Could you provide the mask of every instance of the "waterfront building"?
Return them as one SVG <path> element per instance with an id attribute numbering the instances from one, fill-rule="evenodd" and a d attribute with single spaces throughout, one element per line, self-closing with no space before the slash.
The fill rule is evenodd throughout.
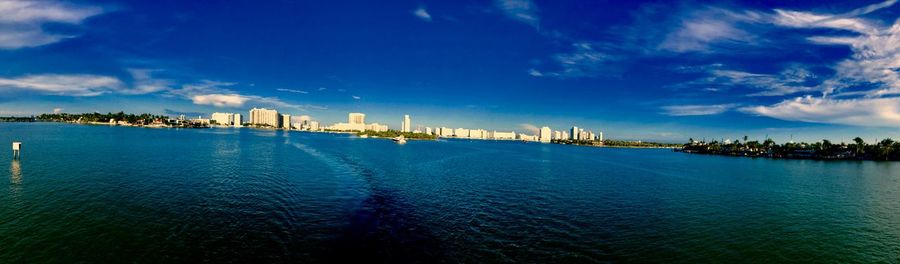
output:
<path id="1" fill-rule="evenodd" d="M 433 132 L 431 127 L 426 127 L 425 134 L 432 135 L 432 131 Z"/>
<path id="2" fill-rule="evenodd" d="M 337 123 L 327 128 L 328 129 L 342 131 L 363 131 L 367 129 L 365 122 L 365 114 L 361 113 L 348 113 L 348 123 Z"/>
<path id="3" fill-rule="evenodd" d="M 383 125 L 376 123 L 371 123 L 373 124 L 369 124 L 365 125 L 365 130 L 369 130 L 377 132 L 384 132 L 389 130 L 389 128 L 387 125 Z"/>
<path id="4" fill-rule="evenodd" d="M 464 128 L 457 128 L 454 132 L 454 136 L 456 136 L 458 138 L 468 138 L 469 136 L 469 130 Z"/>
<path id="5" fill-rule="evenodd" d="M 517 139 L 524 141 L 538 141 L 538 136 L 536 135 L 518 134 Z"/>
<path id="6" fill-rule="evenodd" d="M 493 131 L 491 139 L 498 140 L 512 140 L 516 139 L 516 133 L 514 132 L 503 132 Z"/>
<path id="7" fill-rule="evenodd" d="M 282 122 L 283 128 L 287 130 L 290 130 L 292 126 L 291 119 L 291 115 L 290 115 L 284 114 L 286 115 L 282 115 Z"/>
<path id="8" fill-rule="evenodd" d="M 603 140 L 603 132 L 601 131 L 599 131 L 598 136 L 598 142 L 599 140 L 602 144 Z"/>
<path id="9" fill-rule="evenodd" d="M 411 120 L 409 115 L 404 115 L 404 118 L 402 123 L 401 124 L 401 132 L 411 132 Z"/>
<path id="10" fill-rule="evenodd" d="M 469 138 L 476 139 L 485 139 L 486 137 L 487 131 L 486 131 L 482 129 L 471 129 L 473 130 L 469 130 Z"/>
<path id="11" fill-rule="evenodd" d="M 439 132 L 439 136 L 442 137 L 451 137 L 455 134 L 454 133 L 453 129 L 445 127 L 441 127 Z"/>
<path id="12" fill-rule="evenodd" d="M 310 130 L 310 127 L 311 117 L 307 115 L 302 115 L 298 117 L 299 120 L 297 128 L 301 130 Z"/>
<path id="13" fill-rule="evenodd" d="M 250 110 L 250 123 L 256 125 L 267 125 L 276 128 L 280 127 L 282 120 L 277 110 L 271 109 L 273 110 L 262 108 L 254 108 Z"/>
<path id="14" fill-rule="evenodd" d="M 361 113 L 349 113 L 348 116 L 348 123 L 351 124 L 358 124 L 356 125 L 363 124 L 364 126 L 365 122 L 365 114 Z"/>
<path id="15" fill-rule="evenodd" d="M 570 139 L 575 140 L 579 140 L 579 134 L 580 136 L 579 129 L 577 126 L 573 126 L 570 133 L 571 137 Z"/>
<path id="16" fill-rule="evenodd" d="M 224 113 L 216 112 L 211 115 L 211 120 L 215 122 L 217 124 L 223 126 L 230 126 L 234 125 L 234 114 L 232 113 Z"/>
<path id="17" fill-rule="evenodd" d="M 243 118 L 241 114 L 234 113 L 232 120 L 233 126 L 237 127 L 241 127 L 243 124 Z"/>
<path id="18" fill-rule="evenodd" d="M 539 138 L 539 140 L 542 142 L 550 142 L 551 140 L 551 130 L 549 127 L 545 126 L 540 129 Z"/>
<path id="19" fill-rule="evenodd" d="M 562 135 L 561 131 L 554 131 L 553 139 L 559 140 L 562 139 Z"/>
<path id="20" fill-rule="evenodd" d="M 320 126 L 318 121 L 310 121 L 309 124 L 309 128 L 307 128 L 311 131 L 318 131 L 320 130 Z"/>

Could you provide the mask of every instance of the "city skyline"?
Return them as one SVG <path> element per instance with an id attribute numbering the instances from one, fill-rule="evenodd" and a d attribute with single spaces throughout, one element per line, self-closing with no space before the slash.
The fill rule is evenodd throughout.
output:
<path id="1" fill-rule="evenodd" d="M 58 112 L 148 112 L 173 116 L 215 112 L 247 114 L 249 108 L 274 108 L 299 118 L 305 114 L 325 125 L 344 121 L 348 112 L 366 112 L 370 122 L 397 128 L 404 114 L 413 117 L 412 131 L 422 125 L 477 128 L 534 133 L 544 126 L 564 130 L 574 126 L 603 130 L 608 138 L 684 143 L 689 138 L 742 138 L 813 141 L 825 138 L 842 143 L 860 135 L 868 140 L 900 136 L 900 100 L 896 95 L 900 89 L 900 43 L 895 0 L 842 3 L 797 2 L 623 3 L 558 3 L 546 1 L 499 1 L 357 3 L 348 6 L 334 3 L 270 3 L 263 5 L 249 1 L 234 1 L 226 5 L 157 1 L 110 2 L 106 1 L 1 1 L 0 10 L 10 15 L 0 19 L 0 35 L 13 36 L 0 41 L 0 115 L 23 115 Z"/>

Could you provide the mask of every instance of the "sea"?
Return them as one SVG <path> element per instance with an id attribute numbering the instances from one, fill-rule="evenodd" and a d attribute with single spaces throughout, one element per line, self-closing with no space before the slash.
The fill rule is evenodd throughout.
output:
<path id="1" fill-rule="evenodd" d="M 32 123 L 0 123 L 0 145 L 22 141 L 21 159 L 13 160 L 11 148 L 0 154 L 0 263 L 584 263 L 900 263 L 900 162 L 787 160 L 698 155 L 663 149 L 622 149 L 519 142 L 446 139 L 399 144 L 386 139 L 360 138 L 353 135 L 239 128 L 182 129 L 118 127 L 36 122 Z"/>

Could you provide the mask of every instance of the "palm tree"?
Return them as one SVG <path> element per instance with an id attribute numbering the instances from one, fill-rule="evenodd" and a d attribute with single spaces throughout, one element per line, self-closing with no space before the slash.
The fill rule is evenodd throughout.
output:
<path id="1" fill-rule="evenodd" d="M 893 145 L 894 141 L 892 139 L 888 138 L 886 139 L 885 139 L 880 142 L 881 148 L 881 155 L 883 155 L 885 159 L 885 160 L 889 160 L 890 157 L 893 151 Z"/>
<path id="2" fill-rule="evenodd" d="M 855 142 L 856 146 L 856 155 L 858 156 L 863 155 L 863 154 L 865 151 L 865 143 L 863 139 L 859 137 L 857 137 L 852 140 Z"/>

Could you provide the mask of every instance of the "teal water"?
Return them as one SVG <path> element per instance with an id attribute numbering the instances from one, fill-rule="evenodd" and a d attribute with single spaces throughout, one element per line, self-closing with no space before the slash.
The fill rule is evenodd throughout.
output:
<path id="1" fill-rule="evenodd" d="M 413 141 L 401 146 L 387 140 L 361 139 L 343 135 L 240 129 L 153 129 L 42 123 L 0 123 L 0 144 L 23 140 L 23 160 L 12 162 L 11 151 L 0 151 L 0 173 L 4 174 L 0 192 L 0 263 L 45 262 L 203 262 L 224 263 L 369 261 L 394 263 L 419 262 L 644 263 L 648 262 L 685 263 L 900 263 L 900 163 L 775 160 L 691 155 L 664 150 L 595 148 L 531 143 L 453 140 Z"/>

